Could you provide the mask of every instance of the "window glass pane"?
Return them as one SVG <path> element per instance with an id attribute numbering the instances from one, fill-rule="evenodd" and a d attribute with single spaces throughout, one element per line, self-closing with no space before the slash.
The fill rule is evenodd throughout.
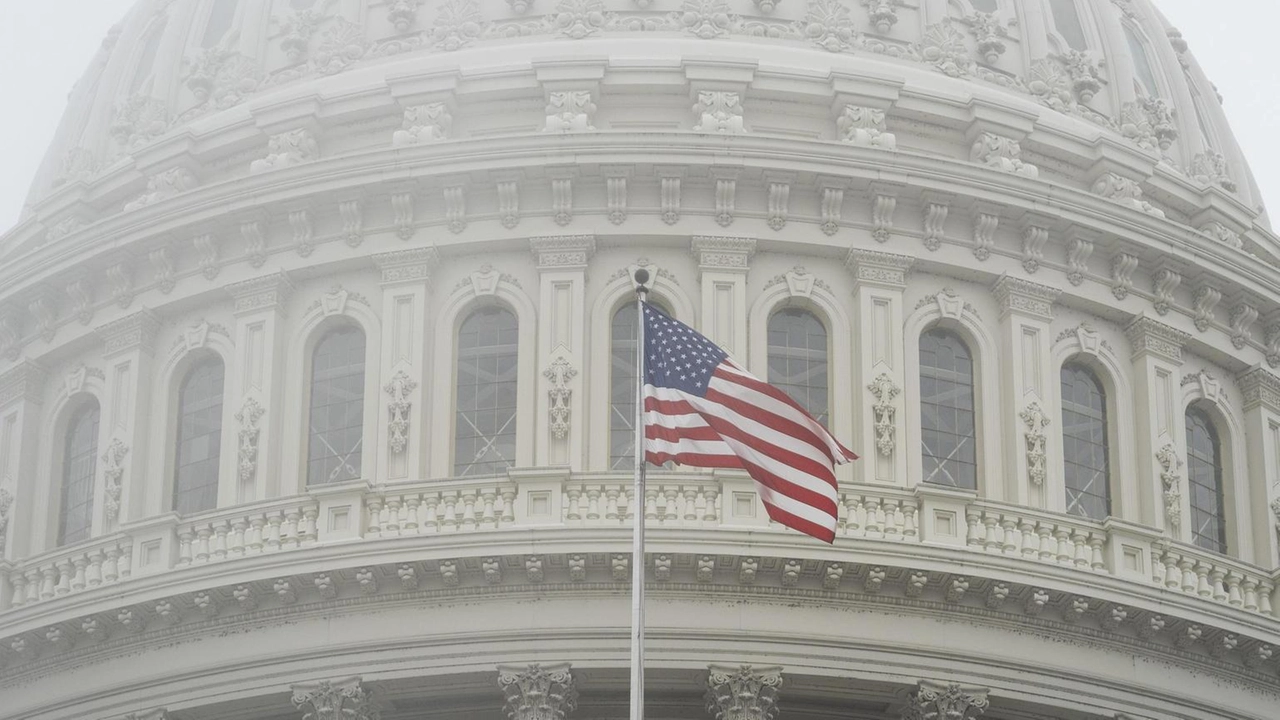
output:
<path id="1" fill-rule="evenodd" d="M 974 10 L 978 12 L 995 13 L 998 9 L 998 4 L 997 0 L 970 0 Z"/>
<path id="2" fill-rule="evenodd" d="M 1144 45 L 1140 39 L 1129 26 L 1124 24 L 1124 31 L 1135 66 L 1135 79 L 1147 96 L 1154 96 L 1158 95 L 1156 80 Z"/>
<path id="3" fill-rule="evenodd" d="M 515 315 L 507 309 L 491 307 L 475 311 L 464 321 L 459 331 L 456 392 L 459 403 L 456 410 L 455 435 L 455 476 L 489 475 L 501 473 L 514 464 L 516 441 L 517 359 L 517 324 Z"/>
<path id="4" fill-rule="evenodd" d="M 210 48 L 217 44 L 227 33 L 232 25 L 239 0 L 214 0 L 201 44 L 203 48 Z"/>
<path id="5" fill-rule="evenodd" d="M 965 343 L 954 333 L 939 328 L 922 334 L 920 341 L 921 422 L 922 437 L 923 481 L 976 490 L 976 427 L 972 357 Z"/>
<path id="6" fill-rule="evenodd" d="M 1196 408 L 1189 408 L 1186 413 L 1187 463 L 1190 498 L 1193 542 L 1203 548 L 1222 553 L 1227 551 L 1222 480 L 1222 463 L 1219 440 L 1215 427 L 1206 413 Z"/>
<path id="7" fill-rule="evenodd" d="M 359 479 L 361 475 L 365 358 L 365 336 L 360 328 L 349 326 L 333 330 L 324 336 L 313 351 L 309 419 L 309 443 L 307 481 L 309 485 L 336 483 Z"/>
<path id="8" fill-rule="evenodd" d="M 1056 29 L 1063 37 L 1072 49 L 1083 51 L 1088 49 L 1083 28 L 1076 4 L 1076 0 L 1048 0 Z"/>
<path id="9" fill-rule="evenodd" d="M 220 359 L 213 359 L 196 366 L 188 373 L 181 386 L 179 396 L 179 415 L 173 498 L 173 509 L 180 514 L 192 514 L 216 508 L 221 441 L 224 365 Z"/>
<path id="10" fill-rule="evenodd" d="M 791 308 L 778 311 L 770 317 L 768 325 L 768 382 L 780 388 L 823 425 L 828 424 L 829 402 L 828 373 L 828 341 L 825 326 L 811 312 Z"/>
<path id="11" fill-rule="evenodd" d="M 1067 513 L 1100 520 L 1110 515 L 1109 471 L 1109 458 L 1105 393 L 1101 384 L 1093 373 L 1085 365 L 1067 364 L 1061 368 L 1061 383 L 1063 426 L 1064 470 Z"/>
<path id="12" fill-rule="evenodd" d="M 69 423 L 64 440 L 64 449 L 58 541 L 58 545 L 69 545 L 89 539 L 91 529 L 94 495 L 94 480 L 96 476 L 97 446 L 99 419 L 99 407 L 96 399 L 76 412 Z"/>

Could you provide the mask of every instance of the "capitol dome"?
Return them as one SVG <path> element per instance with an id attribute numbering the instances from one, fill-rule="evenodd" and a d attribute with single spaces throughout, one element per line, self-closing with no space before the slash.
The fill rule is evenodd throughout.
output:
<path id="1" fill-rule="evenodd" d="M 0 717 L 30 719 L 626 718 L 630 573 L 643 561 L 648 598 L 647 716 L 678 719 L 1275 720 L 1280 694 L 1280 247 L 1211 82 L 1150 0 L 140 0 L 110 35 L 76 87 L 17 226 L 0 237 Z M 653 301 L 793 397 L 862 458 L 838 469 L 840 521 L 832 546 L 772 524 L 743 472 L 651 466 L 644 498 L 633 495 L 635 270 L 650 272 Z M 631 526 L 641 512 L 650 530 L 644 558 L 631 555 Z"/>

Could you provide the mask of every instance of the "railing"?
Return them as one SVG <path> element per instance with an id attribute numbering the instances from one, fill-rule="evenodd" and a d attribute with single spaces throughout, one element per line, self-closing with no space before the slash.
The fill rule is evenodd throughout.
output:
<path id="1" fill-rule="evenodd" d="M 328 543 L 548 527 L 629 527 L 637 507 L 630 477 L 617 474 L 570 474 L 539 470 L 531 474 L 512 472 L 510 477 L 423 482 L 376 486 L 361 483 L 315 489 L 306 495 L 237 506 L 186 519 L 171 515 L 125 526 L 117 533 L 16 563 L 0 573 L 12 592 L 0 611 L 23 607 L 98 587 L 181 568 L 271 553 L 288 552 Z M 1280 617 L 1275 597 L 1280 574 L 1162 537 L 1158 531 L 1111 520 L 1105 523 L 979 499 L 969 494 L 930 487 L 914 488 L 847 486 L 840 490 L 838 537 L 863 541 L 938 545 L 1092 574 L 1104 574 L 1269 616 Z M 714 474 L 666 473 L 650 475 L 643 500 L 644 517 L 652 529 L 710 528 L 771 530 L 747 478 Z"/>

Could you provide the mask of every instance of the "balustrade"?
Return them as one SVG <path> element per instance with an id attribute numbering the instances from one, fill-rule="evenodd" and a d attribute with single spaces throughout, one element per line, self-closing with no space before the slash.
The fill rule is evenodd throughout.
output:
<path id="1" fill-rule="evenodd" d="M 317 502 L 305 496 L 222 510 L 180 523 L 175 528 L 178 549 L 176 564 L 182 566 L 219 561 L 234 557 L 294 549 L 314 544 L 317 540 L 316 519 L 319 511 Z"/>
<path id="2" fill-rule="evenodd" d="M 988 553 L 1017 556 L 1026 560 L 1071 567 L 1093 572 L 1109 572 L 1104 551 L 1107 541 L 1107 535 L 1101 524 L 1087 519 L 1041 512 L 1019 507 L 983 501 L 974 501 L 966 510 L 967 533 L 966 544 L 972 549 Z"/>
<path id="3" fill-rule="evenodd" d="M 114 584 L 131 576 L 132 540 L 125 534 L 114 534 L 109 536 L 98 538 L 34 558 L 15 567 L 8 575 L 13 591 L 9 604 L 13 607 L 25 606 L 99 586 Z"/>

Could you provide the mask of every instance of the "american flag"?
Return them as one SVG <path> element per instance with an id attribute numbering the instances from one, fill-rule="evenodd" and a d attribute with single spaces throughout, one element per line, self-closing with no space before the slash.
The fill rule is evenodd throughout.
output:
<path id="1" fill-rule="evenodd" d="M 658 465 L 671 461 L 687 466 L 744 469 L 756 482 L 756 487 L 772 520 L 829 543 L 834 540 L 838 511 L 834 465 L 858 458 L 781 390 L 753 377 L 734 362 L 725 351 L 693 329 L 673 319 L 654 306 L 644 302 L 644 453 L 646 461 Z"/>

